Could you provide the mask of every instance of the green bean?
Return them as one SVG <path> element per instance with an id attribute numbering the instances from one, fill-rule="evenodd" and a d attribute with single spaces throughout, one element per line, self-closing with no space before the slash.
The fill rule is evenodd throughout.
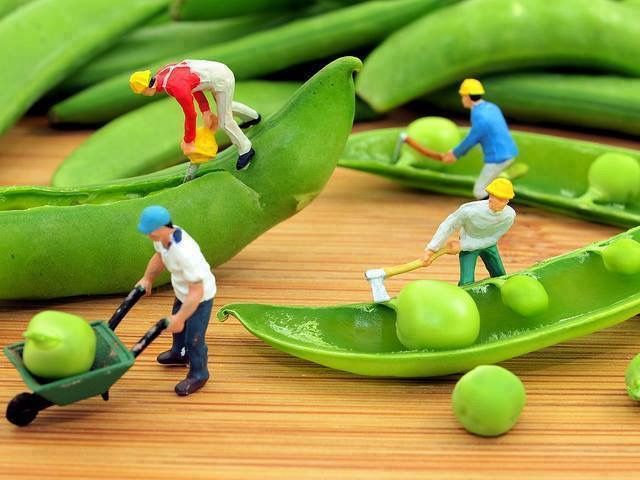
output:
<path id="1" fill-rule="evenodd" d="M 169 56 L 177 56 L 192 50 L 242 37 L 253 32 L 270 28 L 288 20 L 291 16 L 279 15 L 254 16 L 204 22 L 170 23 L 152 26 L 146 26 L 129 34 L 111 49 L 95 59 L 66 79 L 59 87 L 64 90 L 77 90 L 88 87 L 105 79 L 124 73 L 129 73 L 139 67 Z"/>
<path id="2" fill-rule="evenodd" d="M 627 392 L 630 398 L 637 401 L 640 401 L 640 354 L 637 354 L 632 360 L 629 364 L 626 370 L 625 375 L 625 381 L 627 389 Z"/>
<path id="3" fill-rule="evenodd" d="M 118 36 L 157 13 L 167 5 L 168 0 L 56 0 L 40 0 L 23 6 L 13 14 L 0 21 L 0 56 L 3 62 L 0 90 L 0 134 L 9 127 L 45 92 L 60 81 L 70 69 L 77 68 L 100 49 L 115 41 Z"/>
<path id="4" fill-rule="evenodd" d="M 215 60 L 226 64 L 233 70 L 237 80 L 262 76 L 309 60 L 322 58 L 355 48 L 375 44 L 391 32 L 413 20 L 417 16 L 451 3 L 456 0 L 398 0 L 394 2 L 373 1 L 304 19 L 216 46 L 191 52 L 185 57 Z M 128 87 L 128 75 L 114 77 L 85 90 L 54 106 L 52 113 L 60 122 L 89 123 L 105 121 L 146 104 L 154 99 L 132 94 Z M 151 70 L 156 69 L 181 58 L 168 58 L 151 66 Z"/>
<path id="5" fill-rule="evenodd" d="M 172 0 L 170 7 L 171 16 L 176 20 L 185 21 L 185 20 L 198 21 L 233 17 L 260 12 L 271 12 L 279 10 L 285 10 L 300 6 L 300 4 L 311 3 L 312 0 L 222 0 L 215 1 L 204 0 Z"/>
<path id="6" fill-rule="evenodd" d="M 640 76 L 640 65 L 636 60 L 640 55 L 640 11 L 636 8 L 606 0 L 564 0 L 560 2 L 509 0 L 471 0 L 436 12 L 413 23 L 392 35 L 370 54 L 357 83 L 357 93 L 378 111 L 387 111 L 412 99 L 461 81 L 463 77 L 520 69 L 527 67 L 562 66 L 583 67 Z"/>
<path id="7" fill-rule="evenodd" d="M 13 12 L 17 9 L 31 0 L 4 0 L 0 5 L 0 18 L 1 18 Z"/>
<path id="8" fill-rule="evenodd" d="M 519 149 L 516 165 L 521 163 L 529 166 L 528 173 L 515 181 L 516 193 L 515 202 L 538 206 L 577 217 L 628 228 L 640 224 L 640 202 L 637 198 L 622 205 L 593 197 L 592 193 L 587 194 L 590 188 L 589 171 L 594 161 L 604 154 L 617 153 L 639 160 L 637 151 L 564 138 L 518 131 L 511 131 Z M 394 148 L 401 129 L 383 129 L 351 135 L 339 164 L 344 167 L 370 172 L 390 178 L 409 186 L 448 194 L 472 196 L 472 186 L 483 165 L 479 149 L 474 149 L 464 158 L 437 172 L 421 164 L 415 166 L 391 162 Z M 626 178 L 615 171 L 604 171 L 606 175 L 615 176 L 634 183 L 634 177 Z M 461 134 L 465 134 L 468 129 L 461 129 Z M 630 185 L 631 192 L 636 187 Z"/>
<path id="9" fill-rule="evenodd" d="M 607 271 L 600 255 L 591 251 L 623 238 L 640 239 L 640 226 L 615 237 L 539 263 L 518 274 L 536 277 L 549 295 L 549 308 L 544 314 L 526 318 L 517 314 L 503 303 L 500 290 L 489 279 L 463 287 L 476 303 L 480 316 L 480 332 L 472 346 L 447 350 L 410 350 L 400 342 L 396 333 L 397 313 L 386 304 L 367 303 L 326 307 L 284 306 L 253 304 L 232 304 L 222 307 L 217 318 L 222 321 L 229 316 L 235 316 L 249 332 L 276 348 L 295 356 L 333 368 L 363 375 L 405 377 L 423 377 L 444 375 L 471 370 L 478 365 L 491 364 L 537 350 L 617 324 L 640 313 L 640 275 L 627 276 Z"/>
<path id="10" fill-rule="evenodd" d="M 499 105 L 507 117 L 528 122 L 550 122 L 573 127 L 587 127 L 640 135 L 640 78 L 629 78 L 607 75 L 589 75 L 546 73 L 515 73 L 481 79 L 486 91 L 486 99 Z M 432 93 L 424 99 L 427 103 L 458 112 L 463 110 L 457 88 Z"/>
<path id="11" fill-rule="evenodd" d="M 133 178 L 102 186 L 64 189 L 48 187 L 11 187 L 0 189 L 0 224 L 3 234 L 0 240 L 0 299 L 49 298 L 84 294 L 102 294 L 128 291 L 140 275 L 153 251 L 150 240 L 135 230 L 142 208 L 154 204 L 164 205 L 171 211 L 173 220 L 197 238 L 207 259 L 213 267 L 225 262 L 263 232 L 302 209 L 317 196 L 331 175 L 351 129 L 354 111 L 353 73 L 362 63 L 354 57 L 345 57 L 331 63 L 300 88 L 283 108 L 248 132 L 256 151 L 251 167 L 243 171 L 234 170 L 238 152 L 234 147 L 222 152 L 215 161 L 201 166 L 196 179 L 182 185 L 186 164 L 175 167 L 152 178 Z M 165 275 L 158 280 L 164 284 L 169 278 Z"/>
<path id="12" fill-rule="evenodd" d="M 183 124 L 183 115 L 180 109 L 176 108 L 175 101 L 167 98 L 126 114 L 114 120 L 93 134 L 82 144 L 58 167 L 52 179 L 52 185 L 62 187 L 98 184 L 112 180 L 145 174 L 185 161 L 180 146 Z M 235 98 L 257 110 L 265 117 L 280 109 L 300 85 L 295 83 L 279 82 L 253 81 L 236 84 Z M 225 134 L 220 130 L 216 136 L 219 146 L 228 145 L 229 141 Z M 132 132 L 138 132 L 135 141 L 131 141 Z"/>

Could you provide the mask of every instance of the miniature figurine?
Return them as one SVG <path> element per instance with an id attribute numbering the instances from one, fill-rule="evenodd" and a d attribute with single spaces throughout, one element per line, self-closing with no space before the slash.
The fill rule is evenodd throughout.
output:
<path id="1" fill-rule="evenodd" d="M 205 126 L 214 131 L 219 127 L 224 130 L 238 150 L 239 156 L 236 167 L 239 171 L 248 166 L 255 153 L 250 141 L 240 129 L 247 128 L 260 122 L 261 116 L 253 109 L 241 103 L 233 101 L 235 86 L 235 78 L 232 71 L 222 63 L 203 60 L 186 60 L 165 66 L 152 76 L 150 70 L 138 71 L 130 76 L 130 87 L 134 93 L 149 96 L 164 92 L 176 99 L 182 108 L 185 116 L 184 137 L 181 147 L 186 157 L 195 152 L 196 113 L 193 103 L 194 97 L 202 113 Z M 212 92 L 217 106 L 217 116 L 212 113 L 204 91 L 208 90 Z M 233 117 L 234 112 L 246 121 L 239 126 Z"/>
<path id="2" fill-rule="evenodd" d="M 489 199 L 465 203 L 442 223 L 425 249 L 423 261 L 429 263 L 439 250 L 441 250 L 447 240 L 456 230 L 460 229 L 460 279 L 458 285 L 466 285 L 475 282 L 475 269 L 478 256 L 482 259 L 491 277 L 503 276 L 505 272 L 496 243 L 511 227 L 515 218 L 515 211 L 507 204 L 515 196 L 512 183 L 504 178 L 496 178 L 486 188 Z"/>
<path id="3" fill-rule="evenodd" d="M 173 225 L 168 210 L 161 206 L 151 206 L 144 209 L 137 229 L 152 240 L 156 252 L 150 260 L 143 277 L 137 284 L 150 294 L 154 279 L 166 268 L 171 274 L 171 281 L 176 297 L 167 331 L 173 333 L 173 344 L 171 349 L 160 354 L 157 358 L 158 363 L 165 365 L 189 365 L 189 371 L 186 378 L 175 386 L 175 392 L 182 397 L 188 395 L 199 389 L 207 382 L 209 375 L 207 364 L 207 346 L 205 340 L 205 334 L 210 319 L 216 288 L 215 278 L 198 245 L 193 238 L 177 225 Z"/>
<path id="4" fill-rule="evenodd" d="M 463 81 L 460 87 L 459 92 L 463 106 L 471 110 L 471 128 L 468 134 L 458 146 L 443 155 L 442 159 L 443 163 L 452 163 L 465 154 L 473 147 L 479 143 L 482 148 L 484 156 L 484 166 L 474 185 L 473 194 L 478 199 L 486 198 L 486 188 L 489 183 L 496 178 L 513 163 L 518 153 L 517 147 L 509 132 L 507 124 L 500 108 L 496 105 L 481 98 L 485 92 L 483 85 L 476 79 L 468 78 Z"/>

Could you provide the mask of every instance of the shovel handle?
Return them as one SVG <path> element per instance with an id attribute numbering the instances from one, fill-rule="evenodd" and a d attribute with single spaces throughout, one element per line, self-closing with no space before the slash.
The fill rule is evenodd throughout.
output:
<path id="1" fill-rule="evenodd" d="M 451 255 L 459 253 L 459 247 L 456 241 L 450 241 L 446 246 L 435 253 L 428 264 L 422 259 L 418 259 L 408 263 L 384 269 L 385 275 L 386 278 L 415 270 L 419 268 L 428 266 L 441 256 L 451 254 Z"/>
<path id="2" fill-rule="evenodd" d="M 122 320 L 130 310 L 145 293 L 145 289 L 141 286 L 137 285 L 126 297 L 118 308 L 114 313 L 108 323 L 110 329 L 114 331 Z"/>
<path id="3" fill-rule="evenodd" d="M 407 136 L 404 141 L 408 145 L 423 155 L 434 160 L 441 161 L 443 160 L 443 154 L 440 153 L 425 147 L 412 138 Z"/>

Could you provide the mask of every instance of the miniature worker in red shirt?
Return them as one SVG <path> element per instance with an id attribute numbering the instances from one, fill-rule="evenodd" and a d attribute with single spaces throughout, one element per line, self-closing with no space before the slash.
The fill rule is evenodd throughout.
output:
<path id="1" fill-rule="evenodd" d="M 235 80 L 233 72 L 223 63 L 201 60 L 185 60 L 178 63 L 165 66 L 152 77 L 150 70 L 134 72 L 130 78 L 130 86 L 134 93 L 149 96 L 164 92 L 175 98 L 183 109 L 185 117 L 184 136 L 181 148 L 186 156 L 196 151 L 194 143 L 195 138 L 197 114 L 194 107 L 193 98 L 197 102 L 206 126 L 215 131 L 218 126 L 227 134 L 232 142 L 238 149 L 239 156 L 236 167 L 239 171 L 248 166 L 255 153 L 250 142 L 241 129 L 259 123 L 262 118 L 254 109 L 233 100 Z M 207 98 L 203 92 L 207 90 L 211 91 L 216 102 L 218 115 L 212 114 Z M 245 122 L 239 126 L 233 117 L 234 112 Z"/>

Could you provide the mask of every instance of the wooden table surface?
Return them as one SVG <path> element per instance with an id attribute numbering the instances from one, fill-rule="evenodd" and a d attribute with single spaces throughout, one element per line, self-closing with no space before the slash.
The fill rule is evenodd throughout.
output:
<path id="1" fill-rule="evenodd" d="M 636 318 L 609 329 L 502 363 L 523 380 L 529 400 L 517 426 L 505 436 L 488 440 L 468 434 L 456 423 L 449 401 L 457 376 L 434 379 L 401 380 L 366 378 L 331 370 L 278 352 L 247 333 L 235 318 L 221 324 L 212 320 L 208 333 L 212 379 L 201 392 L 186 398 L 177 398 L 172 386 L 184 377 L 185 369 L 157 366 L 155 356 L 171 344 L 168 335 L 159 339 L 112 389 L 109 403 L 95 397 L 63 408 L 55 406 L 43 412 L 30 427 L 21 429 L 0 421 L 0 478 L 219 479 L 373 479 L 384 478 L 503 479 L 530 478 L 535 479 L 638 478 L 640 470 L 640 407 L 626 397 L 623 375 L 628 362 L 640 349 L 640 330 Z M 324 305 L 368 300 L 370 293 L 361 273 L 368 267 L 399 263 L 416 257 L 441 220 L 466 199 L 417 192 L 364 173 L 338 169 L 320 197 L 300 214 L 269 231 L 226 264 L 215 269 L 219 290 L 215 306 L 242 301 Z M 618 228 L 593 224 L 517 205 L 517 222 L 500 245 L 508 272 L 618 233 Z M 41 118 L 24 121 L 0 140 L 0 184 L 46 184 L 55 166 L 91 132 L 53 132 Z M 111 296 L 29 303 L 0 303 L 0 344 L 18 341 L 29 319 L 41 309 L 65 310 L 90 319 L 106 319 L 122 298 Z M 131 345 L 149 324 L 169 312 L 173 291 L 165 287 L 137 305 L 118 331 L 124 342 Z M 448 257 L 430 267 L 386 282 L 394 294 L 410 279 L 429 278 L 457 282 L 457 259 Z M 0 360 L 0 405 L 27 388 L 4 356 Z M 639 149 L 640 143 L 581 135 Z"/>

